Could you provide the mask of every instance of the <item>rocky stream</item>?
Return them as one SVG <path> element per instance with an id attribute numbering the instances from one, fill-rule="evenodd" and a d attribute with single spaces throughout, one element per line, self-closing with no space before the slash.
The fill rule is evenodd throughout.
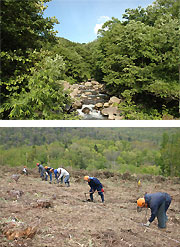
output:
<path id="1" fill-rule="evenodd" d="M 71 85 L 67 82 L 64 82 L 64 90 L 70 92 L 70 95 L 73 101 L 71 108 L 72 111 L 77 111 L 77 113 L 83 121 L 84 120 L 119 120 L 123 119 L 117 106 L 121 101 L 122 100 L 114 96 L 110 97 L 105 91 L 104 85 L 94 80 L 88 80 L 87 82 L 83 82 L 79 84 L 75 84 Z"/>

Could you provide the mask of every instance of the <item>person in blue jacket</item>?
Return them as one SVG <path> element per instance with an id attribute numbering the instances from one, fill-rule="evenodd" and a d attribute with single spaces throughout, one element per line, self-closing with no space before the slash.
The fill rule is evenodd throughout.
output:
<path id="1" fill-rule="evenodd" d="M 90 192 L 89 190 L 90 196 L 90 200 L 93 201 L 93 193 L 97 190 L 99 195 L 101 196 L 102 203 L 104 203 L 104 193 L 103 195 L 104 190 L 102 185 L 100 181 L 97 178 L 93 177 L 85 176 L 84 179 L 84 181 L 87 181 L 89 186 L 90 186 Z"/>
<path id="2" fill-rule="evenodd" d="M 144 197 L 145 198 L 139 198 L 137 201 L 138 208 L 139 207 L 146 207 L 151 209 L 151 215 L 147 223 L 143 225 L 149 227 L 151 223 L 151 221 L 152 223 L 157 216 L 158 222 L 158 227 L 161 228 L 166 228 L 166 223 L 168 219 L 166 213 L 171 203 L 171 198 L 169 194 L 161 192 L 157 192 L 157 193 L 148 194 L 147 192 Z"/>
<path id="3" fill-rule="evenodd" d="M 46 166 L 44 167 L 45 169 L 45 179 L 47 182 L 48 176 L 49 174 L 50 180 L 49 184 L 50 183 L 51 185 L 52 181 L 52 172 L 55 170 L 51 167 Z"/>

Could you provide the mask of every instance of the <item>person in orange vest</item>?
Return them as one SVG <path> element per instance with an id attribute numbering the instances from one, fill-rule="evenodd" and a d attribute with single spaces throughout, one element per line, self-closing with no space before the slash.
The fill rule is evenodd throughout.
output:
<path id="1" fill-rule="evenodd" d="M 150 225 L 154 220 L 157 216 L 158 222 L 158 227 L 161 228 L 166 228 L 166 223 L 168 219 L 166 213 L 171 203 L 171 198 L 169 194 L 160 192 L 156 192 L 158 193 L 147 194 L 147 192 L 144 197 L 145 198 L 139 198 L 137 201 L 137 203 L 138 207 L 143 208 L 143 207 L 150 208 L 151 210 L 151 215 L 147 223 L 143 225 L 149 227 Z"/>

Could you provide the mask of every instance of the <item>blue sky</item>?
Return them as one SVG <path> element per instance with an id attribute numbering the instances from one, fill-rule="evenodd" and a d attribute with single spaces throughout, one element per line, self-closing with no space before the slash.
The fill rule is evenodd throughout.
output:
<path id="1" fill-rule="evenodd" d="M 97 31 L 105 21 L 114 17 L 122 21 L 122 16 L 125 12 L 125 9 L 129 8 L 134 9 L 140 6 L 144 8 L 152 4 L 155 0 L 53 0 L 45 5 L 49 7 L 45 10 L 44 17 L 51 17 L 55 16 L 61 24 L 55 25 L 54 30 L 58 31 L 57 37 L 62 37 L 75 42 L 83 43 L 87 43 L 92 41 L 97 38 Z"/>

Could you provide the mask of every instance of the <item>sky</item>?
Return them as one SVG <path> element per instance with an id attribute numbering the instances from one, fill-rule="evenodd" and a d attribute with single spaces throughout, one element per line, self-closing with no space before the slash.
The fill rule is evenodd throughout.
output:
<path id="1" fill-rule="evenodd" d="M 44 11 L 44 17 L 56 17 L 60 23 L 54 26 L 54 30 L 58 30 L 58 34 L 56 36 L 65 38 L 71 41 L 81 43 L 87 43 L 92 41 L 96 39 L 98 30 L 103 24 L 105 22 L 113 17 L 117 18 L 122 21 L 122 16 L 127 8 L 134 9 L 140 6 L 144 8 L 152 4 L 155 0 L 53 0 L 47 3 L 48 8 Z"/>

